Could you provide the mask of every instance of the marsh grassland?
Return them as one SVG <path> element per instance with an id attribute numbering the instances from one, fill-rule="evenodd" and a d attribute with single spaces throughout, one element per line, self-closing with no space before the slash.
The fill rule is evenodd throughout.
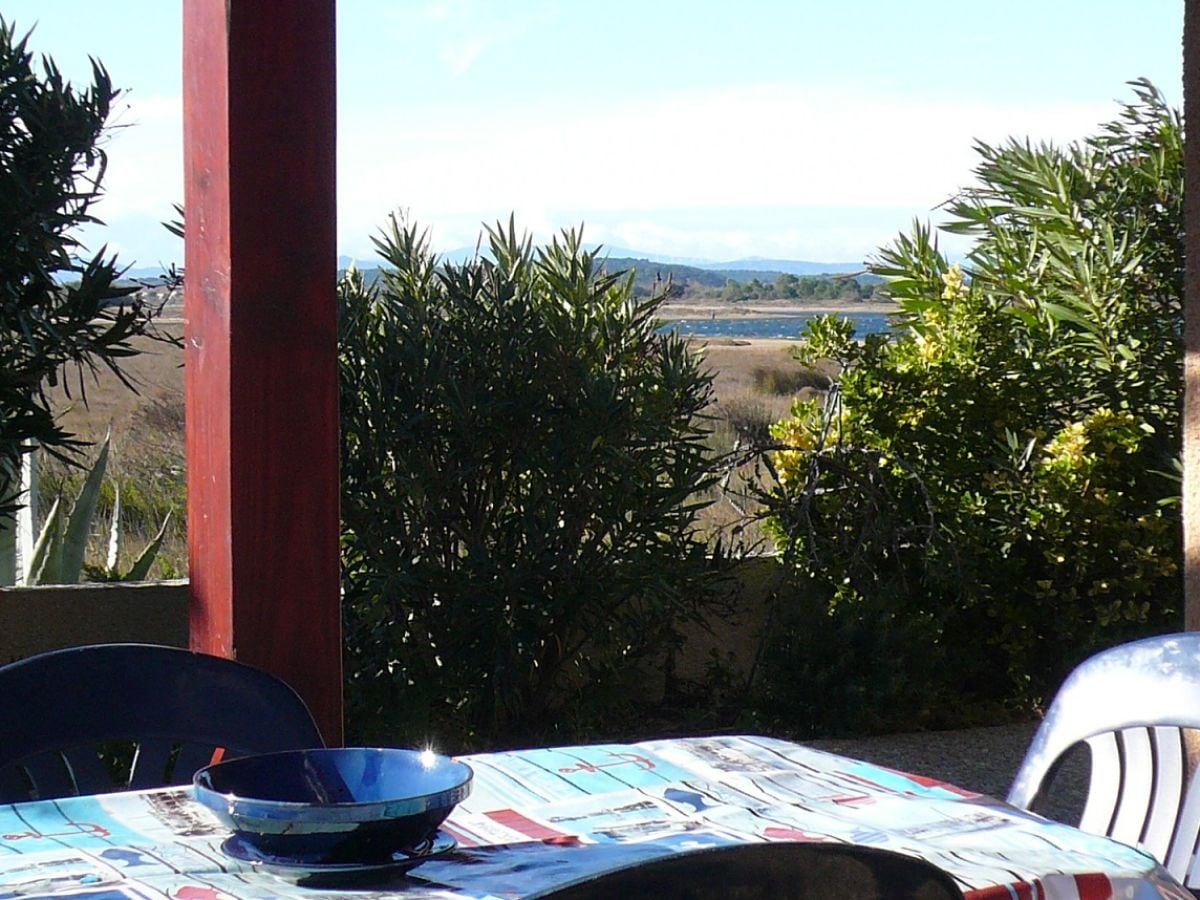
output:
<path id="1" fill-rule="evenodd" d="M 160 342 L 142 340 L 136 345 L 141 352 L 127 361 L 124 370 L 137 391 L 130 390 L 109 372 L 85 377 L 81 394 L 77 377 L 53 391 L 66 426 L 87 441 L 99 441 L 110 428 L 113 437 L 109 466 L 109 489 L 105 491 L 90 554 L 96 561 L 104 557 L 115 486 L 119 486 L 121 499 L 122 565 L 126 565 L 153 536 L 166 514 L 172 515 L 165 544 L 151 574 L 156 579 L 186 575 L 186 473 L 183 440 L 184 413 L 183 350 Z M 695 343 L 715 377 L 711 447 L 718 454 L 767 440 L 769 424 L 787 415 L 795 398 L 811 396 L 825 385 L 825 374 L 805 367 L 791 358 L 789 341 L 713 339 Z M 733 469 L 703 516 L 703 528 L 710 537 L 721 535 L 749 546 L 762 545 L 762 531 L 754 524 L 738 529 L 754 514 L 746 484 L 765 476 L 751 461 Z M 81 479 L 79 472 L 47 458 L 41 464 L 41 507 L 43 514 L 59 491 L 71 492 Z M 183 327 L 177 318 L 160 326 L 168 333 L 180 337 Z"/>
<path id="2" fill-rule="evenodd" d="M 805 366 L 792 357 L 792 341 L 760 339 L 748 340 L 715 339 L 696 343 L 714 377 L 713 432 L 710 442 L 715 454 L 732 454 L 729 467 L 720 487 L 710 492 L 711 505 L 701 513 L 702 528 L 709 537 L 753 553 L 772 549 L 772 543 L 763 531 L 753 494 L 756 487 L 769 487 L 774 480 L 760 448 L 771 444 L 770 425 L 786 417 L 795 401 L 819 396 L 827 389 L 832 370 Z"/>
<path id="3" fill-rule="evenodd" d="M 85 374 L 81 385 L 75 373 L 52 391 L 66 428 L 88 442 L 100 441 L 109 430 L 112 436 L 106 488 L 101 499 L 88 559 L 98 562 L 105 558 L 116 487 L 120 492 L 122 547 L 119 567 L 125 571 L 144 546 L 152 540 L 164 518 L 170 515 L 165 541 L 149 576 L 153 579 L 181 577 L 187 573 L 186 519 L 186 474 L 184 448 L 183 350 L 166 343 L 140 338 L 134 343 L 139 352 L 124 363 L 124 374 L 137 391 L 131 390 L 109 371 L 100 372 L 95 379 Z M 40 512 L 43 516 L 59 493 L 73 498 L 83 477 L 80 471 L 42 454 L 39 461 Z M 161 330 L 178 338 L 183 326 L 174 320 L 161 325 Z M 95 456 L 95 449 L 84 447 L 80 457 L 88 462 Z"/>

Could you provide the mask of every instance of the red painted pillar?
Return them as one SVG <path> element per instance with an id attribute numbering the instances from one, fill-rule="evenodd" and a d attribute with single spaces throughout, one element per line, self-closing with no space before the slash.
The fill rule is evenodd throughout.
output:
<path id="1" fill-rule="evenodd" d="M 184 72 L 186 252 L 185 361 L 191 647 L 258 665 L 286 679 L 305 698 L 329 744 L 342 740 L 336 335 L 335 108 L 335 0 L 184 0 Z"/>

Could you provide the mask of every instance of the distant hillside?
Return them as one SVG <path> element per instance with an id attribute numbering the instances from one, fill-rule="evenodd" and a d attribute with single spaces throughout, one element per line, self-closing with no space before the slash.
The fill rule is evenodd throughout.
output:
<path id="1" fill-rule="evenodd" d="M 700 258 L 678 257 L 632 250 L 627 248 L 604 245 L 601 252 L 612 260 L 633 259 L 667 265 L 675 265 L 720 272 L 741 272 L 744 278 L 761 277 L 763 273 L 769 273 L 773 276 L 782 273 L 804 276 L 812 276 L 856 273 L 866 268 L 861 262 L 824 262 L 750 257 L 721 262 Z"/>
<path id="2" fill-rule="evenodd" d="M 653 261 L 645 259 L 609 258 L 606 265 L 609 272 L 634 270 L 635 289 L 642 293 L 648 292 L 657 278 L 672 280 L 675 295 L 700 295 L 732 301 L 763 299 L 805 299 L 862 298 L 871 296 L 874 286 L 882 282 L 882 278 L 868 274 L 850 278 L 843 274 L 825 273 L 801 275 L 774 269 L 712 269 Z M 847 274 L 862 270 L 851 268 Z"/>
<path id="3" fill-rule="evenodd" d="M 666 263 L 643 258 L 609 257 L 606 262 L 606 267 L 609 272 L 636 270 L 635 283 L 640 286 L 651 284 L 658 275 L 665 279 L 669 277 L 678 284 L 689 282 L 700 286 L 722 288 L 727 280 L 746 281 L 756 277 L 760 280 L 773 281 L 782 272 L 765 270 L 725 271 L 675 263 Z"/>
<path id="4" fill-rule="evenodd" d="M 745 278 L 756 277 L 746 273 L 763 271 L 777 273 L 783 273 L 801 276 L 814 276 L 836 274 L 847 274 L 861 272 L 865 269 L 864 263 L 833 263 L 771 259 L 756 257 L 751 257 L 732 261 L 707 265 L 703 267 L 727 271 L 742 272 Z"/>
<path id="5" fill-rule="evenodd" d="M 164 265 L 131 267 L 123 271 L 118 282 L 155 282 L 168 274 L 169 264 Z"/>
<path id="6" fill-rule="evenodd" d="M 809 276 L 853 273 L 862 271 L 865 267 L 861 262 L 827 262 L 749 257 L 723 262 L 700 258 L 671 256 L 605 244 L 590 244 L 587 249 L 598 250 L 613 263 L 634 260 L 644 263 L 648 262 L 661 266 L 724 272 L 740 272 L 742 278 L 762 277 L 765 273 L 773 277 L 780 273 Z M 442 261 L 461 263 L 472 258 L 477 250 L 474 246 L 468 246 L 438 253 Z M 348 265 L 350 257 L 339 257 L 339 267 Z M 369 265 L 373 260 L 365 260 Z M 480 249 L 486 253 L 485 246 Z"/>
<path id="7" fill-rule="evenodd" d="M 712 265 L 698 266 L 639 257 L 608 256 L 603 263 L 610 273 L 633 271 L 637 294 L 648 295 L 657 279 L 672 281 L 672 296 L 678 298 L 736 301 L 766 299 L 821 299 L 856 296 L 860 299 L 871 296 L 874 287 L 884 280 L 871 274 L 846 275 L 863 272 L 861 268 L 850 264 L 830 264 L 768 259 L 731 261 L 717 268 Z M 152 267 L 128 269 L 120 281 L 145 286 L 158 286 L 166 269 Z M 471 256 L 464 253 L 439 255 L 442 263 L 460 264 Z M 358 263 L 369 284 L 377 280 L 380 270 L 376 264 L 366 267 Z M 339 257 L 339 277 L 353 260 L 348 257 Z"/>
<path id="8" fill-rule="evenodd" d="M 610 257 L 605 260 L 605 267 L 609 273 L 634 271 L 634 291 L 641 295 L 649 294 L 658 279 L 672 281 L 672 297 L 693 300 L 721 300 L 733 302 L 752 300 L 787 300 L 865 299 L 872 296 L 874 289 L 884 279 L 867 273 L 852 277 L 839 273 L 828 273 L 800 275 L 775 269 L 712 269 L 675 263 L 668 263 L 641 258 Z M 379 268 L 373 267 L 360 269 L 369 284 L 379 277 Z M 440 261 L 458 264 L 456 260 L 442 256 Z M 793 265 L 810 265 L 793 261 Z M 763 260 L 772 263 L 788 262 Z"/>
<path id="9" fill-rule="evenodd" d="M 751 257 L 722 262 L 701 259 L 653 254 L 622 247 L 595 245 L 601 247 L 601 253 L 608 259 L 610 272 L 615 267 L 644 269 L 649 266 L 658 267 L 662 272 L 674 271 L 677 278 L 685 274 L 691 280 L 701 283 L 720 286 L 728 276 L 740 281 L 754 278 L 772 280 L 781 273 L 803 276 L 838 275 L 861 272 L 866 267 L 861 263 L 836 263 Z M 136 265 L 126 270 L 123 275 L 124 280 L 152 280 L 166 273 L 169 264 L 155 265 Z M 464 263 L 475 255 L 475 247 L 462 247 L 438 254 L 442 262 Z M 339 255 L 337 262 L 339 272 L 354 262 L 364 270 L 378 268 L 378 258 L 373 255 L 360 260 L 347 255 Z M 706 279 L 702 272 L 712 272 L 717 281 Z"/>
<path id="10" fill-rule="evenodd" d="M 790 274 L 781 269 L 755 269 L 725 270 L 656 261 L 644 258 L 608 257 L 605 261 L 605 267 L 610 272 L 635 270 L 635 284 L 649 286 L 659 275 L 664 280 L 669 277 L 678 284 L 691 283 L 698 286 L 720 288 L 729 280 L 745 282 L 755 279 L 765 282 L 773 282 L 782 274 Z M 359 267 L 370 281 L 377 277 L 378 267 L 365 268 Z M 442 262 L 462 263 L 461 259 L 447 255 L 438 257 Z"/>

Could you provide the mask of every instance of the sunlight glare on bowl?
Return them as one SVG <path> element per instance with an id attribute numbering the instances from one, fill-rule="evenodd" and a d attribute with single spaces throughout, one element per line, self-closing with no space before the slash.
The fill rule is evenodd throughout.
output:
<path id="1" fill-rule="evenodd" d="M 433 768 L 436 764 L 438 756 L 429 748 L 425 748 L 421 753 L 419 759 L 422 766 L 427 769 Z"/>

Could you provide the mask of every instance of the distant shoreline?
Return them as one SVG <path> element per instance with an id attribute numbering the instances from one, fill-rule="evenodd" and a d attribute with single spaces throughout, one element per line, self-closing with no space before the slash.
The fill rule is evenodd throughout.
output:
<path id="1" fill-rule="evenodd" d="M 898 313 L 899 309 L 894 303 L 865 301 L 861 302 L 841 303 L 830 302 L 799 305 L 795 304 L 665 303 L 657 309 L 657 317 L 666 321 L 689 319 L 748 319 L 802 317 L 830 314 L 878 314 L 885 315 Z"/>

